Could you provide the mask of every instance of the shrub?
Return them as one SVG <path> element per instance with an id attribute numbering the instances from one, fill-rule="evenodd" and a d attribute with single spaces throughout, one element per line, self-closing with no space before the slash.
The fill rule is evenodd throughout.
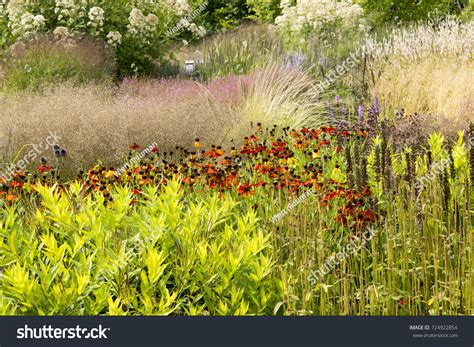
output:
<path id="1" fill-rule="evenodd" d="M 73 83 L 87 83 L 93 81 L 100 82 L 110 80 L 114 72 L 114 61 L 105 45 L 96 40 L 86 37 L 71 41 L 56 40 L 46 35 L 24 44 L 19 42 L 12 46 L 2 68 L 3 72 L 0 78 L 0 84 L 4 92 L 10 93 L 30 89 L 36 91 L 47 85 L 69 81 Z"/>
<path id="2" fill-rule="evenodd" d="M 232 0 L 228 1 L 220 0 L 212 0 L 208 1 L 202 0 L 189 0 L 193 7 L 197 7 L 203 3 L 207 3 L 205 11 L 199 16 L 198 20 L 210 30 L 214 32 L 224 30 L 234 29 L 243 23 L 249 20 L 253 20 L 266 22 L 270 22 L 280 13 L 280 0 Z"/>
<path id="3" fill-rule="evenodd" d="M 37 2 L 17 0 L 11 0 L 6 2 L 0 15 L 2 19 L 1 25 L 6 31 L 7 43 L 11 44 L 15 40 L 27 40 L 39 32 L 50 31 L 61 37 L 73 37 L 79 34 L 88 34 L 101 39 L 116 51 L 119 75 L 141 74 L 152 73 L 155 67 L 155 62 L 163 59 L 169 43 L 179 36 L 182 30 L 177 30 L 176 35 L 167 33 L 177 25 L 180 17 L 190 13 L 192 9 L 186 0 L 175 0 L 152 2 L 122 0 L 112 1 L 96 0 L 92 1 L 72 0 L 60 0 L 44 2 Z M 181 23 L 181 28 L 192 32 L 196 35 L 201 36 L 205 34 L 205 29 L 187 21 Z"/>
<path id="4" fill-rule="evenodd" d="M 221 29 L 231 29 L 240 25 L 244 19 L 249 16 L 249 9 L 246 3 L 246 0 L 208 0 L 205 12 L 202 14 L 201 18 L 204 22 L 206 27 L 213 31 L 217 31 Z M 194 2 L 199 2 L 202 0 L 190 0 Z"/>
<path id="5" fill-rule="evenodd" d="M 280 0 L 247 0 L 247 4 L 251 10 L 254 14 L 249 17 L 260 21 L 267 22 L 271 22 L 281 13 Z"/>
<path id="6" fill-rule="evenodd" d="M 326 41 L 330 41 L 333 34 L 338 32 L 363 31 L 367 29 L 362 18 L 363 10 L 359 5 L 355 4 L 350 0 L 332 1 L 319 0 L 298 2 L 294 5 L 290 5 L 290 1 L 286 0 L 282 2 L 282 14 L 275 19 L 275 23 L 277 27 L 286 37 L 288 42 L 293 46 L 304 47 L 304 44 L 309 37 L 316 36 Z"/>
<path id="7" fill-rule="evenodd" d="M 390 0 L 379 0 L 375 1 L 363 0 L 362 5 L 367 12 L 367 15 L 376 23 L 381 24 L 385 22 L 416 21 L 428 19 L 430 15 L 436 13 L 442 16 L 452 13 L 460 13 L 468 4 L 469 0 L 425 0 L 421 1 L 403 0 L 394 1 Z"/>

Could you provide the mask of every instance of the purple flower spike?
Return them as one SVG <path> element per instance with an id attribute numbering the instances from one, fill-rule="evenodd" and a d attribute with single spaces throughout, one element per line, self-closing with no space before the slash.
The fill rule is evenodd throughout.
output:
<path id="1" fill-rule="evenodd" d="M 336 104 L 336 106 L 338 106 L 340 101 L 340 96 L 338 95 L 337 94 L 335 98 Z"/>
<path id="2" fill-rule="evenodd" d="M 360 104 L 358 112 L 358 115 L 359 125 L 362 125 L 364 120 L 364 108 L 363 104 Z"/>
<path id="3" fill-rule="evenodd" d="M 327 107 L 328 115 L 330 119 L 335 120 L 335 117 L 331 106 L 329 102 L 327 105 Z"/>
<path id="4" fill-rule="evenodd" d="M 298 56 L 298 60 L 299 62 L 303 62 L 304 58 L 304 55 L 301 49 L 299 49 Z"/>
<path id="5" fill-rule="evenodd" d="M 288 54 L 285 55 L 284 60 L 284 67 L 287 69 L 295 69 L 301 71 L 304 69 L 305 57 L 301 49 L 297 52 L 299 53 L 292 52 Z"/>
<path id="6" fill-rule="evenodd" d="M 343 115 L 347 115 L 348 111 L 347 113 L 347 109 L 346 105 L 343 105 L 342 107 L 342 111 L 341 109 Z"/>
<path id="7" fill-rule="evenodd" d="M 380 104 L 377 96 L 375 96 L 374 99 L 374 108 L 376 113 L 380 113 Z"/>

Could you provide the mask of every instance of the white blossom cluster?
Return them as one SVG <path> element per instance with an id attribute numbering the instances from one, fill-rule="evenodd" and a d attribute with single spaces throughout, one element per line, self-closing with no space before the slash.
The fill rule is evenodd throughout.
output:
<path id="1" fill-rule="evenodd" d="M 203 37 L 206 35 L 207 31 L 203 26 L 199 26 L 192 22 L 191 22 L 186 18 L 182 18 L 178 23 L 176 27 L 176 31 L 179 31 L 180 29 L 184 29 L 188 30 L 198 37 Z"/>
<path id="2" fill-rule="evenodd" d="M 187 0 L 166 0 L 166 4 L 175 11 L 175 13 L 179 16 L 183 16 L 191 12 L 192 9 Z"/>
<path id="3" fill-rule="evenodd" d="M 72 33 L 70 33 L 68 28 L 63 26 L 59 26 L 55 28 L 53 32 L 54 36 L 58 39 L 65 39 L 70 37 L 71 35 L 72 37 Z"/>
<path id="4" fill-rule="evenodd" d="M 197 26 L 195 23 L 191 23 L 189 27 L 189 30 L 194 34 L 200 37 L 204 37 L 205 36 L 207 32 L 205 28 L 201 26 Z"/>
<path id="5" fill-rule="evenodd" d="M 13 0 L 8 3 L 6 9 L 9 21 L 8 25 L 10 29 L 13 36 L 20 37 L 27 37 L 41 30 L 44 26 L 45 22 L 45 18 L 40 14 L 35 15 L 31 13 L 26 10 L 24 2 L 20 0 Z"/>
<path id="6" fill-rule="evenodd" d="M 93 6 L 98 2 L 87 0 L 55 0 L 48 3 L 49 9 L 43 7 L 46 13 L 53 13 L 51 18 L 46 18 L 41 14 L 33 13 L 31 0 L 10 0 L 4 3 L 0 0 L 0 14 L 5 14 L 8 21 L 8 28 L 14 37 L 18 39 L 26 38 L 45 29 L 46 20 L 56 22 L 58 26 L 52 30 L 54 35 L 57 39 L 72 39 L 79 33 L 87 33 L 104 38 L 108 45 L 115 47 L 121 44 L 125 36 L 149 41 L 158 33 L 157 29 L 161 16 L 171 18 L 180 17 L 180 25 L 200 37 L 206 35 L 206 29 L 193 23 L 187 19 L 192 10 L 187 0 L 129 0 L 133 6 L 128 17 L 121 18 L 121 26 L 116 28 L 109 26 L 107 21 L 109 18 L 104 9 L 98 6 Z"/>
<path id="7" fill-rule="evenodd" d="M 146 17 L 140 9 L 135 8 L 130 11 L 128 28 L 129 32 L 132 36 L 141 37 L 147 37 L 153 34 L 156 30 L 158 22 L 158 17 L 153 14 L 148 14 Z"/>
<path id="8" fill-rule="evenodd" d="M 107 41 L 108 44 L 112 46 L 116 46 L 120 44 L 122 40 L 122 35 L 117 31 L 112 31 L 108 33 L 106 37 Z"/>
<path id="9" fill-rule="evenodd" d="M 87 15 L 87 0 L 56 0 L 55 5 L 54 12 L 57 16 L 58 21 L 62 23 L 70 26 L 74 24 L 78 19 L 83 18 Z"/>
<path id="10" fill-rule="evenodd" d="M 96 6 L 91 8 L 90 9 L 88 13 L 89 22 L 86 24 L 90 27 L 91 27 L 93 34 L 97 34 L 103 30 L 102 28 L 104 23 L 104 19 L 105 19 L 104 15 L 105 11 L 100 7 Z"/>
<path id="11" fill-rule="evenodd" d="M 293 7 L 288 0 L 282 0 L 281 4 L 282 8 L 282 14 L 276 18 L 275 23 L 277 27 L 287 32 L 291 35 L 301 36 L 309 32 L 319 32 L 330 25 L 337 24 L 348 28 L 355 27 L 360 30 L 366 29 L 361 18 L 363 11 L 362 7 L 354 3 L 350 0 L 299 0 Z"/>

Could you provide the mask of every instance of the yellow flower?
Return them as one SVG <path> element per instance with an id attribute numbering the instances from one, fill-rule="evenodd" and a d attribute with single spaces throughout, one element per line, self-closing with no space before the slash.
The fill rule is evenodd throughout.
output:
<path id="1" fill-rule="evenodd" d="M 194 147 L 197 149 L 199 149 L 203 146 L 202 145 L 199 138 L 196 138 L 194 143 Z"/>
<path id="2" fill-rule="evenodd" d="M 104 178 L 111 178 L 115 177 L 115 171 L 111 170 L 108 170 L 106 173 L 105 171 Z"/>
<path id="3" fill-rule="evenodd" d="M 291 157 L 287 159 L 287 163 L 290 168 L 295 168 L 296 166 L 297 161 L 296 160 L 294 157 Z"/>

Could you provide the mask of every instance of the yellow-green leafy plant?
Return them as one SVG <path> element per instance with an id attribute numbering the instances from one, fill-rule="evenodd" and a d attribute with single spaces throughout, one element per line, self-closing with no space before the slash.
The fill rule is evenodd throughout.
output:
<path id="1" fill-rule="evenodd" d="M 257 225 L 257 218 L 254 212 L 241 210 L 238 203 L 228 196 L 223 200 L 212 194 L 199 199 L 185 196 L 175 181 L 162 190 L 152 186 L 143 191 L 145 199 L 136 202 L 129 187 L 117 187 L 110 203 L 100 192 L 84 198 L 81 194 L 81 186 L 77 183 L 71 185 L 67 193 L 58 191 L 56 187 L 37 186 L 41 204 L 28 220 L 21 219 L 21 207 L 4 208 L 0 213 L 0 266 L 2 273 L 0 280 L 0 312 L 8 314 L 71 315 L 133 315 L 205 314 L 220 315 L 250 315 L 271 314 L 281 294 L 279 284 L 272 275 L 274 262 L 269 251 L 270 239 Z"/>

